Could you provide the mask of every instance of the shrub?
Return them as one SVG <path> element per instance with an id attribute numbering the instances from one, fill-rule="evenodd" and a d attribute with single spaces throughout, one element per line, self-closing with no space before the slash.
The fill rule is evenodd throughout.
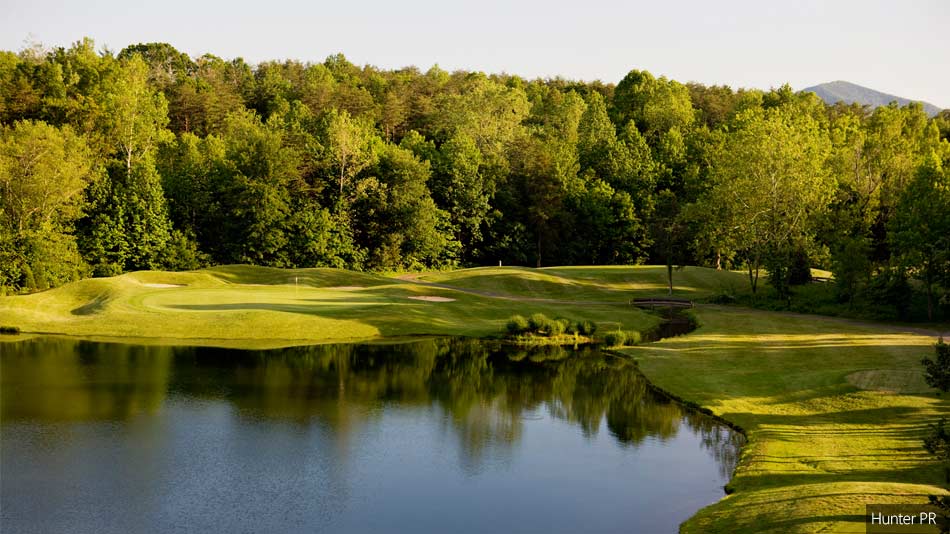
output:
<path id="1" fill-rule="evenodd" d="M 792 262 L 789 268 L 788 277 L 788 285 L 797 286 L 806 284 L 812 281 L 812 277 L 810 267 L 810 260 L 806 251 L 802 247 L 798 247 L 792 254 Z"/>
<path id="2" fill-rule="evenodd" d="M 572 335 L 578 333 L 576 324 L 569 319 L 565 318 L 559 318 L 558 321 L 562 322 L 564 326 L 563 330 L 566 334 L 570 334 Z"/>
<path id="3" fill-rule="evenodd" d="M 29 265 L 24 264 L 22 268 L 23 276 L 23 287 L 29 291 L 37 291 L 37 284 L 32 270 Z"/>
<path id="4" fill-rule="evenodd" d="M 623 333 L 625 337 L 625 345 L 635 345 L 641 343 L 642 339 L 641 332 L 637 331 L 624 331 Z"/>
<path id="5" fill-rule="evenodd" d="M 620 330 L 616 330 L 618 331 L 609 332 L 604 336 L 604 340 L 607 345 L 612 347 L 621 346 L 625 344 L 626 340 L 626 333 Z"/>
<path id="6" fill-rule="evenodd" d="M 560 335 L 564 333 L 569 322 L 569 321 L 562 319 L 549 320 L 546 331 L 549 336 L 556 336 Z"/>
<path id="7" fill-rule="evenodd" d="M 596 323 L 586 320 L 577 323 L 576 328 L 577 332 L 582 335 L 591 336 L 596 333 L 597 327 Z"/>
<path id="8" fill-rule="evenodd" d="M 529 323 L 527 319 L 521 315 L 513 315 L 508 320 L 506 324 L 506 328 L 509 334 L 516 335 L 526 332 L 529 328 Z"/>
<path id="9" fill-rule="evenodd" d="M 535 313 L 530 316 L 528 320 L 529 325 L 531 331 L 536 332 L 547 331 L 551 321 L 548 317 L 541 313 Z"/>
<path id="10" fill-rule="evenodd" d="M 0 326 L 0 334 L 4 334 L 15 335 L 20 333 L 20 328 L 13 326 Z"/>

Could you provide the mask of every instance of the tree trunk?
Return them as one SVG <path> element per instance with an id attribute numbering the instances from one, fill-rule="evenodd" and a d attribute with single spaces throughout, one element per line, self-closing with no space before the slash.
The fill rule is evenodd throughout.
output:
<path id="1" fill-rule="evenodd" d="M 753 295 L 755 295 L 757 291 L 757 284 L 759 272 L 759 266 L 758 257 L 756 256 L 753 260 L 749 262 L 749 274 L 750 284 L 752 291 Z"/>
<path id="2" fill-rule="evenodd" d="M 536 266 L 537 268 L 541 268 L 541 249 L 542 251 L 541 244 L 541 238 L 540 233 L 539 233 L 537 241 L 537 259 Z"/>
<path id="3" fill-rule="evenodd" d="M 717 272 L 722 270 L 721 259 L 722 261 L 721 254 L 721 253 L 717 248 L 716 253 L 716 268 Z"/>
<path id="4" fill-rule="evenodd" d="M 928 321 L 933 321 L 933 285 L 930 280 L 929 275 L 926 282 L 927 296 L 927 307 Z"/>
<path id="5" fill-rule="evenodd" d="M 753 295 L 755 292 L 755 284 L 753 280 L 753 267 L 751 262 L 749 262 L 748 265 L 748 272 L 750 284 L 750 288 L 752 289 Z"/>
<path id="6" fill-rule="evenodd" d="M 673 294 L 673 267 L 671 259 L 668 257 L 667 263 L 668 285 L 668 292 L 671 297 Z"/>

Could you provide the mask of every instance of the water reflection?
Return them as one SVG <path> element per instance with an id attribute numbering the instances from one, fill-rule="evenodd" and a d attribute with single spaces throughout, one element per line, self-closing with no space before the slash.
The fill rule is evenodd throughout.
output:
<path id="1" fill-rule="evenodd" d="M 54 421 L 123 420 L 142 413 L 153 413 L 159 410 L 165 397 L 171 373 L 172 350 L 168 348 L 90 343 L 61 339 L 33 340 L 16 343 L 0 343 L 0 416 L 4 422 L 15 420 L 31 420 Z"/>
<path id="2" fill-rule="evenodd" d="M 494 343 L 460 339 L 428 339 L 401 344 L 323 345 L 264 351 L 248 351 L 200 347 L 156 347 L 98 343 L 60 339 L 44 339 L 2 345 L 1 414 L 3 421 L 125 420 L 133 416 L 158 412 L 167 394 L 227 400 L 243 414 L 305 423 L 319 421 L 343 440 L 360 425 L 382 413 L 381 406 L 394 403 L 404 407 L 433 405 L 444 411 L 471 462 L 476 462 L 486 445 L 510 445 L 521 437 L 524 418 L 541 409 L 551 417 L 577 425 L 586 436 L 596 435 L 604 422 L 609 433 L 622 445 L 636 445 L 649 438 L 670 439 L 683 424 L 702 434 L 704 446 L 715 456 L 725 474 L 731 472 L 737 460 L 737 435 L 703 415 L 684 411 L 680 406 L 654 395 L 630 361 L 590 349 L 570 350 L 559 347 L 513 348 Z"/>
<path id="3" fill-rule="evenodd" d="M 261 351 L 184 347 L 148 347 L 54 339 L 36 339 L 14 344 L 0 344 L 0 418 L 4 448 L 16 452 L 3 458 L 3 469 L 10 479 L 37 484 L 35 494 L 56 495 L 63 502 L 72 502 L 70 494 L 58 494 L 60 477 L 74 477 L 96 487 L 103 476 L 88 465 L 110 466 L 109 446 L 136 468 L 135 475 L 94 491 L 124 495 L 133 485 L 166 487 L 138 505 L 141 515 L 191 505 L 184 488 L 205 488 L 210 473 L 255 484 L 277 472 L 286 474 L 272 484 L 283 484 L 289 476 L 307 476 L 294 486 L 314 504 L 325 521 L 362 528 L 366 518 L 344 512 L 389 475 L 395 480 L 430 472 L 426 491 L 451 493 L 463 479 L 495 469 L 500 493 L 539 478 L 528 487 L 541 503 L 552 489 L 544 485 L 549 472 L 563 471 L 577 491 L 607 483 L 599 468 L 614 476 L 618 463 L 637 459 L 623 452 L 669 443 L 669 459 L 651 462 L 685 462 L 701 447 L 718 479 L 695 495 L 697 506 L 710 502 L 736 465 L 740 436 L 701 414 L 693 413 L 653 394 L 630 361 L 590 349 L 570 350 L 554 347 L 523 350 L 468 339 L 431 339 L 388 345 L 328 345 Z M 446 467 L 436 468 L 445 438 L 453 442 L 460 479 L 444 480 Z M 672 475 L 634 464 L 627 469 L 647 469 L 639 477 L 662 476 L 678 497 L 695 474 Z M 28 517 L 30 488 L 23 488 L 23 498 L 4 483 L 3 505 Z M 577 454 L 598 454 L 583 460 L 558 456 L 568 449 L 565 424 L 589 444 L 590 452 L 571 444 Z M 168 474 L 182 469 L 183 463 L 202 477 Z M 43 470 L 50 462 L 60 465 L 63 473 Z M 366 466 L 372 466 L 372 477 L 360 479 Z M 661 493 L 652 481 L 642 491 Z M 219 497 L 239 500 L 244 493 Z M 141 526 L 130 519 L 129 527 L 139 531 Z M 616 498 L 631 498 L 615 489 Z"/>

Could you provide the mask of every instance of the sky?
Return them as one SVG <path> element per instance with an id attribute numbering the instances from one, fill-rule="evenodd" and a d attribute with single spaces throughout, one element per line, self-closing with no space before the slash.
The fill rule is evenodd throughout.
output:
<path id="1" fill-rule="evenodd" d="M 643 69 L 681 81 L 766 89 L 789 83 L 795 90 L 833 80 L 845 80 L 877 90 L 950 108 L 950 0 L 786 0 L 781 2 L 712 0 L 679 1 L 533 0 L 483 0 L 471 3 L 442 0 L 233 1 L 171 0 L 143 3 L 126 0 L 0 0 L 0 49 L 18 51 L 31 41 L 48 46 L 66 46 L 86 36 L 116 52 L 128 45 L 143 42 L 167 42 L 194 57 L 208 52 L 224 58 L 242 57 L 252 63 L 278 58 L 317 62 L 341 51 L 353 63 L 392 68 L 414 65 L 424 70 L 435 64 L 447 70 L 463 69 L 518 74 L 529 78 L 560 76 L 571 79 L 619 82 L 630 69 Z"/>

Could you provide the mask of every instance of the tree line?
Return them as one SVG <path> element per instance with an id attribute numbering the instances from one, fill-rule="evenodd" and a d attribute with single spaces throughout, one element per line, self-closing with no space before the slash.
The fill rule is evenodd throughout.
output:
<path id="1" fill-rule="evenodd" d="M 768 273 L 771 290 L 782 299 L 817 266 L 834 271 L 837 301 L 853 304 L 876 299 L 899 304 L 917 292 L 926 296 L 930 318 L 946 311 L 950 276 L 950 111 L 930 119 L 918 105 L 869 108 L 825 104 L 812 93 L 795 93 L 788 85 L 768 91 L 684 84 L 635 69 L 616 85 L 476 72 L 360 67 L 335 54 L 321 63 L 274 61 L 252 65 L 207 54 L 195 59 L 164 43 L 139 44 L 116 53 L 98 50 L 88 38 L 69 47 L 0 52 L 0 281 L 6 292 L 44 289 L 86 276 L 106 276 L 137 269 L 191 269 L 213 264 L 243 263 L 281 267 L 328 266 L 364 270 L 434 269 L 498 263 L 535 266 L 573 264 L 693 264 L 747 270 L 751 291 L 759 292 L 759 272 Z"/>

